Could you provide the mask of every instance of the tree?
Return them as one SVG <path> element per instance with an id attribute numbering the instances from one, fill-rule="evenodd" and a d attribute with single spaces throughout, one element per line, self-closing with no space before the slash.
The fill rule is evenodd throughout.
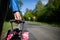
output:
<path id="1" fill-rule="evenodd" d="M 55 0 L 53 4 L 54 4 L 55 10 L 54 9 L 55 16 L 56 20 L 55 18 L 56 22 L 60 22 L 60 0 Z"/>
<path id="2" fill-rule="evenodd" d="M 32 13 L 33 13 L 32 10 L 27 9 L 24 16 L 25 20 L 27 20 L 31 19 L 31 21 L 33 16 Z"/>
<path id="3" fill-rule="evenodd" d="M 33 11 L 35 17 L 36 15 L 37 21 L 40 21 L 40 15 L 41 17 L 43 13 L 41 12 L 44 8 L 43 4 L 42 4 L 41 0 L 39 0 L 36 5 L 35 9 Z"/>
<path id="4" fill-rule="evenodd" d="M 47 12 L 48 12 L 50 16 L 48 17 L 48 21 L 55 22 L 59 22 L 60 20 L 59 16 L 60 18 L 60 10 L 59 12 L 60 8 L 59 9 L 60 5 L 60 0 L 49 0 L 49 1 L 46 7 L 47 8 Z"/>

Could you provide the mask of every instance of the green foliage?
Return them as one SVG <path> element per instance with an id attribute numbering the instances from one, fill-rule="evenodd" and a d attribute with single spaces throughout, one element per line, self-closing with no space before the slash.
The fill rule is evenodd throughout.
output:
<path id="1" fill-rule="evenodd" d="M 31 19 L 31 21 L 33 16 L 32 13 L 33 13 L 32 10 L 30 10 L 28 9 L 25 14 L 24 16 L 25 20 L 29 20 L 29 16 Z"/>
<path id="2" fill-rule="evenodd" d="M 59 6 L 60 8 L 60 0 L 55 0 L 54 3 L 54 5 L 56 9 L 60 9 Z"/>
<path id="3" fill-rule="evenodd" d="M 47 9 L 47 14 L 48 12 L 50 16 L 46 15 L 48 16 L 47 20 L 48 18 L 48 21 L 55 22 L 59 22 L 60 18 L 59 20 L 60 14 L 59 8 L 60 10 L 59 6 L 60 8 L 60 1 L 56 0 L 53 1 L 48 3 L 47 7 L 46 5 Z"/>
<path id="4" fill-rule="evenodd" d="M 31 15 L 36 17 L 36 21 L 43 22 L 51 22 L 56 23 L 60 22 L 60 0 L 49 0 L 49 2 L 45 5 L 44 6 L 40 0 L 37 2 L 35 9 L 31 12 L 33 13 L 31 13 L 27 11 L 26 12 L 25 16 L 26 18 Z M 28 19 L 27 18 L 27 20 L 28 20 Z"/>
<path id="5" fill-rule="evenodd" d="M 44 6 L 43 6 L 41 1 L 39 0 L 36 5 L 36 7 L 33 12 L 34 12 L 35 15 L 37 19 L 37 21 L 38 21 L 42 20 L 40 19 L 41 17 L 44 13 L 46 11 Z"/>

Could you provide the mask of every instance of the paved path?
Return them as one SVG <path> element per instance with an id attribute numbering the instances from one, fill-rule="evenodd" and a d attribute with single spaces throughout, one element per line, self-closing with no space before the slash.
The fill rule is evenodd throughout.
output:
<path id="1" fill-rule="evenodd" d="M 60 40 L 60 28 L 54 27 L 50 27 L 48 26 L 47 28 L 47 25 L 41 24 L 35 24 L 28 22 L 26 22 L 24 26 L 25 26 L 24 29 L 29 31 L 30 35 L 29 33 L 30 40 Z"/>
<path id="2" fill-rule="evenodd" d="M 26 22 L 24 26 L 25 26 L 25 29 L 29 31 L 30 35 L 28 36 L 30 36 L 30 40 L 60 40 L 60 28 L 52 27 L 47 27 L 46 25 L 40 24 L 35 24 L 28 22 Z"/>

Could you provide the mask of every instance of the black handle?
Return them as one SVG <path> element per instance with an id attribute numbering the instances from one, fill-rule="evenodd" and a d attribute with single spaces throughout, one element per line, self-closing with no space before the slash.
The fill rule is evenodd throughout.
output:
<path id="1" fill-rule="evenodd" d="M 13 22 L 18 22 L 19 21 L 19 23 L 23 23 L 22 27 L 22 31 L 24 26 L 25 20 L 19 20 L 12 19 L 11 21 L 10 19 L 11 26 L 13 31 Z"/>
<path id="2" fill-rule="evenodd" d="M 13 19 L 9 21 L 12 23 L 13 22 L 21 23 L 25 23 L 25 20 L 17 20 Z"/>

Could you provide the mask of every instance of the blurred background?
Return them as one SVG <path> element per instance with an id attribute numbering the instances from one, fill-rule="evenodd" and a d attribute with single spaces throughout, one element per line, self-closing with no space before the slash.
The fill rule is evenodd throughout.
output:
<path id="1" fill-rule="evenodd" d="M 60 23 L 60 8 L 59 7 L 60 7 L 60 1 L 59 0 L 20 0 L 19 3 L 20 4 L 20 10 L 22 12 L 23 17 L 26 21 L 47 22 L 47 23 L 57 23 L 57 24 Z M 12 14 L 8 11 L 8 13 L 6 19 L 8 21 L 12 18 L 12 14 L 14 14 L 12 13 Z M 10 10 L 8 9 L 8 10 Z"/>
<path id="2" fill-rule="evenodd" d="M 58 27 L 59 29 L 60 25 L 60 0 L 19 0 L 20 8 L 21 13 L 22 11 L 22 15 L 25 21 L 30 22 L 32 22 L 34 24 L 42 24 L 46 25 L 47 24 L 52 26 L 53 27 Z M 10 25 L 11 26 L 9 21 L 11 20 L 9 19 L 13 19 L 13 14 L 10 10 L 8 6 L 7 13 L 8 13 L 6 17 L 6 19 L 4 23 L 3 32 L 2 33 L 4 37 L 4 33 L 5 33 L 9 30 L 7 29 L 11 29 Z M 14 23 L 14 25 L 15 25 L 15 24 Z"/>

